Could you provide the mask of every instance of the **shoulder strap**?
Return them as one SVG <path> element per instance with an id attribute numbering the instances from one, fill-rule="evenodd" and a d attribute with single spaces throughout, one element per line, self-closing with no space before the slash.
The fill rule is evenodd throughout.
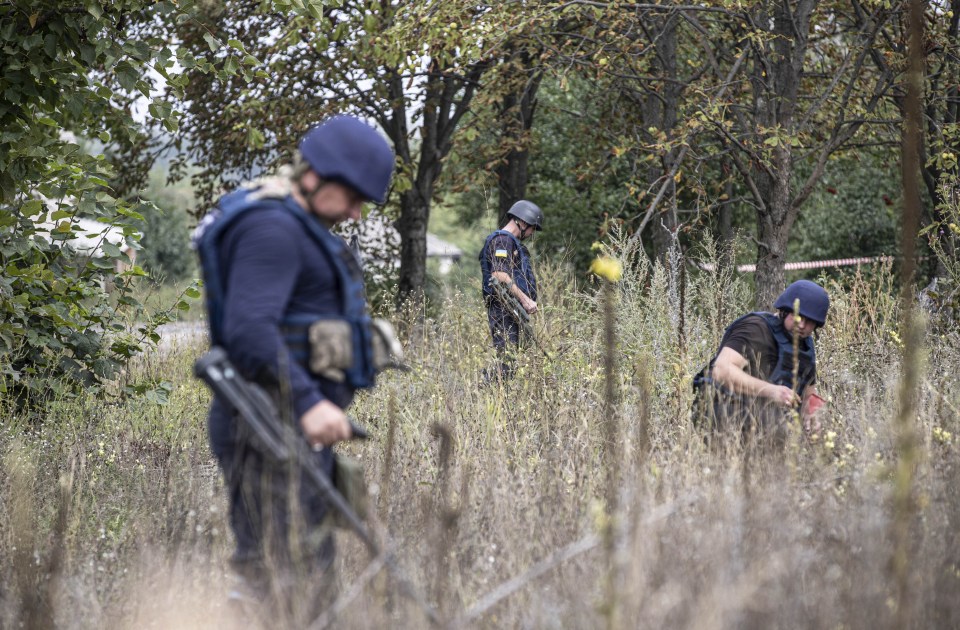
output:
<path id="1" fill-rule="evenodd" d="M 478 256 L 482 261 L 486 255 L 488 247 L 489 247 L 491 242 L 495 237 L 503 235 L 509 237 L 513 242 L 514 246 L 518 249 L 520 248 L 520 243 L 513 234 L 505 230 L 496 230 L 487 236 Z"/>
<path id="2" fill-rule="evenodd" d="M 492 234 L 491 238 L 498 235 L 502 235 L 506 236 L 510 239 L 517 250 L 521 250 L 521 245 L 519 240 L 511 233 L 505 230 L 498 230 Z"/>
<path id="3" fill-rule="evenodd" d="M 356 256 L 344 239 L 334 234 L 315 217 L 306 212 L 289 197 L 283 201 L 283 207 L 293 214 L 304 226 L 307 232 L 320 246 L 340 280 L 341 290 L 346 318 L 359 318 L 367 315 L 366 295 L 362 269 Z"/>
<path id="4" fill-rule="evenodd" d="M 256 199 L 251 197 L 252 189 L 239 189 L 222 197 L 214 208 L 199 222 L 192 238 L 193 245 L 198 254 L 205 290 L 211 341 L 213 345 L 222 344 L 222 330 L 224 290 L 224 276 L 220 268 L 219 253 L 220 242 L 224 233 L 239 217 L 256 208 L 279 207 L 282 203 L 281 199 L 271 198 Z"/>
<path id="5" fill-rule="evenodd" d="M 344 310 L 343 317 L 350 325 L 354 358 L 352 365 L 345 373 L 346 380 L 355 387 L 371 387 L 374 383 L 376 371 L 373 360 L 371 319 L 368 312 L 363 272 L 358 259 L 345 240 L 334 234 L 314 216 L 307 213 L 289 197 L 284 200 L 283 206 L 301 221 L 307 232 L 320 246 L 339 280 L 342 302 Z M 309 319 L 311 314 L 291 314 L 291 319 Z"/>

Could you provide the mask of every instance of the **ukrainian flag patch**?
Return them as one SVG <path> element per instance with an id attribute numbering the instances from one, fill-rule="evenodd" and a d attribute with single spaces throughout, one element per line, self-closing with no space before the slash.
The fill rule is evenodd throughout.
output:
<path id="1" fill-rule="evenodd" d="M 508 257 L 508 253 L 506 249 L 496 249 L 495 252 L 495 257 L 502 258 L 506 258 Z"/>

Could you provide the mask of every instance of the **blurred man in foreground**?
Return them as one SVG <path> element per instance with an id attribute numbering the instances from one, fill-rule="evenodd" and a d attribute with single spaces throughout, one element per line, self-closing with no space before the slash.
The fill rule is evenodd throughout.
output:
<path id="1" fill-rule="evenodd" d="M 265 389 L 275 401 L 280 415 L 311 447 L 312 464 L 332 479 L 334 468 L 333 443 L 351 438 L 352 429 L 345 412 L 356 389 L 372 386 L 376 372 L 369 349 L 372 333 L 360 265 L 343 239 L 329 231 L 337 222 L 360 218 L 364 202 L 384 203 L 394 166 L 393 152 L 377 131 L 352 116 L 336 116 L 306 132 L 299 146 L 299 159 L 290 178 L 271 178 L 227 194 L 200 224 L 193 238 L 201 259 L 206 292 L 211 345 L 223 347 L 241 377 Z M 327 503 L 298 467 L 273 462 L 250 437 L 235 408 L 217 396 L 209 414 L 210 443 L 224 475 L 236 548 L 230 563 L 239 581 L 231 599 L 268 617 L 270 626 L 305 627 L 325 601 L 334 552 Z"/>

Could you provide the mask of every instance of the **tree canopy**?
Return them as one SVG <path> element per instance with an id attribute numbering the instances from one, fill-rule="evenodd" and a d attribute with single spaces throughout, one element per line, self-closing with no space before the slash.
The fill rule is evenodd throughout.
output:
<path id="1" fill-rule="evenodd" d="M 70 374 L 77 384 L 95 384 L 109 378 L 156 333 L 149 325 L 131 328 L 123 322 L 142 317 L 129 289 L 141 268 L 112 273 L 124 249 L 105 235 L 120 232 L 125 247 L 139 247 L 139 230 L 156 210 L 140 196 L 155 158 L 173 155 L 171 178 L 192 175 L 201 204 L 208 204 L 225 187 L 289 159 L 300 134 L 331 112 L 352 112 L 379 126 L 397 151 L 396 175 L 386 209 L 400 233 L 399 298 L 418 297 L 425 286 L 426 233 L 432 204 L 448 198 L 467 215 L 495 206 L 498 215 L 523 195 L 542 205 L 549 219 L 541 253 L 583 265 L 591 246 L 614 221 L 650 256 L 661 259 L 674 242 L 686 248 L 706 233 L 727 242 L 738 229 L 755 247 L 757 304 L 765 307 L 783 286 L 787 257 L 884 252 L 890 243 L 901 201 L 899 188 L 871 186 L 894 169 L 905 110 L 906 13 L 899 4 L 842 0 L 681 4 L 611 3 L 586 0 L 522 2 L 303 0 L 249 2 L 13 0 L 0 4 L 0 227 L 1 285 L 0 345 L 6 355 L 3 385 L 36 390 L 42 373 Z M 924 193 L 922 233 L 935 256 L 933 273 L 948 280 L 955 249 L 954 201 L 957 185 L 960 0 L 926 3 L 924 123 L 920 146 Z M 97 256 L 70 250 L 83 217 L 104 225 Z"/>
<path id="2" fill-rule="evenodd" d="M 0 349 L 4 357 L 0 387 L 25 407 L 54 395 L 67 395 L 79 388 L 95 388 L 114 378 L 126 360 L 157 339 L 155 328 L 164 319 L 147 320 L 131 290 L 134 279 L 145 274 L 122 250 L 139 248 L 136 224 L 154 209 L 134 191 L 124 195 L 123 172 L 110 157 L 143 143 L 144 133 L 138 119 L 153 118 L 170 131 L 176 130 L 180 114 L 158 96 L 163 83 L 174 92 L 184 85 L 176 72 L 176 52 L 166 41 L 151 35 L 148 26 L 161 20 L 190 19 L 189 3 L 136 0 L 65 2 L 50 0 L 16 0 L 0 4 L 0 181 L 0 259 L 4 268 L 0 283 Z M 82 250 L 69 245 L 80 236 L 96 245 Z M 117 274 L 118 263 L 126 263 L 129 268 Z M 107 236 L 120 234 L 121 242 Z"/>

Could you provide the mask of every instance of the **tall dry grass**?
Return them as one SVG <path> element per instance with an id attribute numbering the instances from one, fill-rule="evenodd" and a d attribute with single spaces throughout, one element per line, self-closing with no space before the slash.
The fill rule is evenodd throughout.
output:
<path id="1" fill-rule="evenodd" d="M 786 452 L 710 451 L 689 422 L 692 376 L 714 351 L 724 326 L 747 307 L 747 289 L 729 271 L 701 272 L 686 262 L 666 268 L 630 263 L 615 296 L 616 426 L 605 423 L 608 408 L 602 292 L 591 282 L 576 283 L 562 268 L 544 268 L 537 331 L 549 358 L 532 350 L 519 359 L 516 378 L 502 385 L 484 386 L 482 370 L 493 363 L 485 316 L 476 295 L 453 295 L 420 325 L 408 325 L 410 372 L 390 374 L 357 400 L 353 413 L 375 439 L 340 447 L 364 461 L 376 508 L 370 512 L 375 528 L 395 549 L 398 563 L 451 626 L 490 628 L 668 627 L 673 628 L 894 628 L 898 588 L 889 570 L 894 548 L 891 536 L 900 347 L 899 308 L 888 269 L 863 269 L 830 284 L 834 310 L 819 339 L 819 386 L 830 402 L 818 440 L 794 439 Z M 203 628 L 221 625 L 230 541 L 219 474 L 206 449 L 206 392 L 189 378 L 189 364 L 200 348 L 185 347 L 141 367 L 176 384 L 168 405 L 92 400 L 54 405 L 39 427 L 7 422 L 0 434 L 3 474 L 0 478 L 0 626 L 10 627 L 113 628 Z M 907 572 L 913 597 L 910 627 L 960 627 L 960 472 L 958 468 L 960 337 L 956 327 L 939 326 L 926 336 L 916 404 L 919 457 L 916 473 L 917 509 L 911 521 Z M 347 534 L 337 534 L 340 596 L 353 598 L 334 623 L 349 628 L 426 627 L 426 619 L 381 576 L 370 576 L 364 549 Z M 610 426 L 617 427 L 615 502 L 609 484 Z M 719 256 L 709 243 L 698 255 L 715 261 Z M 604 532 L 614 532 L 611 547 L 604 545 Z"/>

